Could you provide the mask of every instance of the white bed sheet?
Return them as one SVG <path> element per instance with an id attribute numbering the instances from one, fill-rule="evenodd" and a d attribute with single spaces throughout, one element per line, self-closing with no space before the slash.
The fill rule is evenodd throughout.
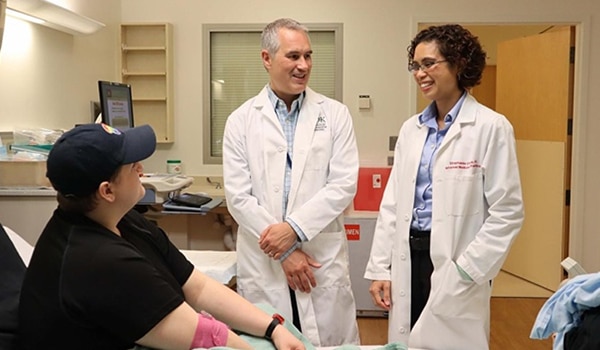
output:
<path id="1" fill-rule="evenodd" d="M 235 251 L 221 251 L 199 250 L 180 250 L 193 265 L 199 270 L 209 276 L 226 285 L 230 284 L 231 280 L 236 276 L 237 266 L 237 257 Z"/>

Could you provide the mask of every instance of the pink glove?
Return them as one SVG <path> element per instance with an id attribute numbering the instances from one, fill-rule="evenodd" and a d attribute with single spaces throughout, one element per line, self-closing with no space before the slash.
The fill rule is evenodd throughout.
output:
<path id="1" fill-rule="evenodd" d="M 217 346 L 226 346 L 228 335 L 228 326 L 209 315 L 200 313 L 198 318 L 198 322 L 194 338 L 191 345 L 191 349 L 200 348 L 209 348 Z"/>

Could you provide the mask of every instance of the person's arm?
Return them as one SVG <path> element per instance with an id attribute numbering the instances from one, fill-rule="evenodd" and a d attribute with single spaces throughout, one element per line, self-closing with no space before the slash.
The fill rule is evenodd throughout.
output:
<path id="1" fill-rule="evenodd" d="M 393 242 L 397 241 L 396 232 L 397 222 L 397 213 L 398 198 L 396 198 L 398 182 L 398 167 L 403 165 L 399 163 L 402 159 L 398 145 L 394 154 L 395 163 L 392 168 L 381 202 L 373 236 L 370 253 L 365 272 L 364 278 L 375 281 L 391 281 L 392 252 Z M 399 141 L 402 141 L 402 131 L 399 135 Z"/>
<path id="2" fill-rule="evenodd" d="M 194 270 L 190 277 L 183 287 L 186 300 L 196 311 L 204 310 L 219 320 L 227 324 L 233 329 L 252 335 L 259 337 L 264 337 L 267 329 L 273 318 L 224 285 L 196 270 Z M 273 332 L 271 339 L 279 350 L 286 349 L 304 349 L 303 343 L 285 328 L 281 326 L 277 326 Z"/>
<path id="3" fill-rule="evenodd" d="M 397 211 L 398 199 L 396 196 L 398 183 L 398 173 L 397 166 L 401 166 L 400 143 L 395 146 L 394 157 L 395 162 L 393 166 L 381 201 L 370 253 L 365 272 L 364 278 L 372 280 L 369 290 L 373 303 L 377 306 L 385 310 L 390 310 L 391 306 L 391 292 L 392 284 L 391 279 L 392 249 L 395 238 L 396 230 Z M 401 129 L 398 138 L 400 142 L 403 140 L 403 133 Z"/>
<path id="4" fill-rule="evenodd" d="M 199 315 L 188 303 L 183 303 L 165 317 L 146 334 L 135 343 L 152 348 L 169 349 L 179 349 L 186 350 L 198 347 L 192 344 L 206 344 L 202 347 L 226 346 L 238 349 L 253 349 L 250 345 L 230 330 L 226 328 L 220 330 L 226 332 L 224 338 L 226 343 L 212 343 L 216 336 L 209 333 L 212 328 L 221 327 L 217 322 L 209 320 L 199 327 Z M 201 343 L 196 339 L 203 337 L 205 342 Z M 218 324 L 211 328 L 210 322 Z"/>

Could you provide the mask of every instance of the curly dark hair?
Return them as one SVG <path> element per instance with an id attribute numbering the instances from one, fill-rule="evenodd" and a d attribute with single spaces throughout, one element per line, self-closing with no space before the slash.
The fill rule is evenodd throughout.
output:
<path id="1" fill-rule="evenodd" d="M 486 53 L 483 49 L 477 37 L 461 26 L 457 24 L 446 24 L 448 25 L 431 26 L 419 32 L 407 48 L 409 63 L 413 60 L 416 47 L 423 42 L 437 42 L 439 51 L 448 64 L 458 68 L 458 86 L 462 89 L 468 89 L 478 85 L 481 81 L 483 70 L 486 64 Z"/>

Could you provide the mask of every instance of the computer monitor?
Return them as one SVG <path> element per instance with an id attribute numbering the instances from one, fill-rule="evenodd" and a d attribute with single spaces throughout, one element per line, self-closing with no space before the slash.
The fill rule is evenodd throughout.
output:
<path id="1" fill-rule="evenodd" d="M 118 129 L 123 130 L 134 127 L 133 110 L 131 86 L 123 83 L 103 81 L 98 82 L 102 118 L 102 122 Z"/>

